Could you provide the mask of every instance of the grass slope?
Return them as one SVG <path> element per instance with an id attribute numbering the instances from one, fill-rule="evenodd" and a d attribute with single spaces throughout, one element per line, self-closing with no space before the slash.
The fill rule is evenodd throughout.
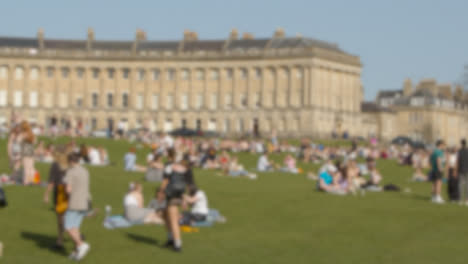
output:
<path id="1" fill-rule="evenodd" d="M 426 183 L 409 183 L 411 169 L 398 166 L 392 161 L 379 161 L 378 165 L 387 181 L 411 189 L 411 194 L 397 193 L 368 193 L 364 196 L 339 197 L 316 192 L 315 183 L 306 179 L 304 175 L 290 175 L 279 173 L 260 174 L 258 180 L 219 177 L 215 172 L 196 170 L 195 174 L 198 185 L 207 192 L 211 207 L 219 209 L 228 219 L 227 223 L 201 229 L 200 233 L 184 234 L 184 252 L 179 254 L 160 248 L 166 237 L 163 226 L 138 226 L 126 229 L 107 230 L 102 227 L 104 205 L 112 204 L 114 214 L 122 212 L 122 198 L 130 180 L 142 180 L 143 174 L 123 172 L 122 156 L 130 146 L 128 142 L 88 139 L 88 143 L 105 146 L 116 165 L 104 168 L 91 168 L 93 200 L 95 207 L 101 208 L 101 213 L 96 218 L 84 220 L 83 230 L 92 248 L 84 263 L 271 263 L 455 263 L 465 263 L 468 258 L 468 239 L 465 235 L 468 231 L 468 209 L 457 205 L 433 205 L 428 202 L 430 185 Z M 4 255 L 0 263 L 70 263 L 66 256 L 49 250 L 55 239 L 55 218 L 50 206 L 42 202 L 44 188 L 34 187 L 8 186 L 6 190 L 10 206 L 0 211 L 0 239 L 4 244 Z M 255 166 L 257 156 L 241 154 L 240 158 L 250 169 Z M 146 200 L 151 198 L 155 184 L 144 183 Z M 0 155 L 0 171 L 8 171 L 6 155 Z M 39 164 L 38 168 L 43 176 L 47 175 L 49 165 Z M 140 150 L 139 158 L 142 163 L 146 153 Z M 0 149 L 6 150 L 5 141 L 0 141 Z M 312 169 L 311 165 L 300 164 L 303 168 Z M 67 247 L 71 249 L 71 241 L 67 239 Z"/>

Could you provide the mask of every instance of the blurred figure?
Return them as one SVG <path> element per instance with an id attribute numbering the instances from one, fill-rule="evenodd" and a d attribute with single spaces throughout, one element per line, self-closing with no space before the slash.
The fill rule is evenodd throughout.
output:
<path id="1" fill-rule="evenodd" d="M 450 149 L 447 153 L 447 163 L 448 185 L 448 192 L 449 198 L 451 202 L 457 202 L 459 199 L 459 178 L 458 178 L 456 173 L 457 159 L 457 154 L 455 150 L 456 149 Z"/>
<path id="2" fill-rule="evenodd" d="M 144 204 L 143 189 L 142 185 L 139 183 L 131 183 L 129 188 L 129 192 L 125 195 L 124 199 L 125 217 L 128 221 L 135 223 L 156 224 L 162 224 L 162 219 L 157 215 L 155 210 L 150 208 L 144 208 Z"/>
<path id="3" fill-rule="evenodd" d="M 445 202 L 441 196 L 442 179 L 445 167 L 445 161 L 444 150 L 445 146 L 444 141 L 438 140 L 436 143 L 436 147 L 430 157 L 431 169 L 431 180 L 433 181 L 432 198 L 433 203 L 441 204 Z"/>
<path id="4" fill-rule="evenodd" d="M 53 201 L 54 207 L 56 214 L 57 220 L 58 234 L 56 243 L 55 248 L 60 250 L 64 249 L 63 245 L 64 239 L 64 214 L 67 208 L 67 202 L 68 198 L 65 189 L 65 185 L 63 181 L 68 167 L 67 154 L 68 152 L 65 146 L 58 146 L 54 153 L 54 161 L 51 166 L 49 171 L 49 175 L 48 184 L 46 190 L 44 194 L 44 202 L 49 203 L 50 192 L 53 192 Z"/>
<path id="5" fill-rule="evenodd" d="M 461 147 L 459 151 L 458 152 L 457 163 L 457 167 L 456 172 L 459 178 L 459 191 L 460 199 L 459 199 L 461 204 L 463 203 L 468 206 L 468 149 L 466 145 L 466 141 L 464 138 L 461 142 Z"/>
<path id="6" fill-rule="evenodd" d="M 21 148 L 22 162 L 24 171 L 23 184 L 30 184 L 34 183 L 35 172 L 34 161 L 34 149 L 35 137 L 28 122 L 24 121 L 21 124 L 21 132 L 20 136 L 21 140 Z"/>

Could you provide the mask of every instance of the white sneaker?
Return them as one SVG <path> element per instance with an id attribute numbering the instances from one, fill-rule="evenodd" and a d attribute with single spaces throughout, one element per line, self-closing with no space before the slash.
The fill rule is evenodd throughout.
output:
<path id="1" fill-rule="evenodd" d="M 80 260 L 84 258 L 86 256 L 90 249 L 90 245 L 87 243 L 83 242 L 81 246 L 79 247 L 77 251 L 76 260 Z"/>
<path id="2" fill-rule="evenodd" d="M 437 196 L 433 199 L 433 203 L 439 204 L 443 204 L 446 202 L 441 198 L 443 197 Z"/>
<path id="3" fill-rule="evenodd" d="M 67 257 L 71 260 L 76 260 L 77 254 L 77 253 L 78 252 L 74 251 Z"/>

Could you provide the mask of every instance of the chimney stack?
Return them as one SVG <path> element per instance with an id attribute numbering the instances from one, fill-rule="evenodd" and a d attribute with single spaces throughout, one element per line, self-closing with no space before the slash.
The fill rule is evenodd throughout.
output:
<path id="1" fill-rule="evenodd" d="M 94 30 L 90 27 L 89 29 L 88 27 L 87 38 L 87 49 L 89 52 L 92 48 L 92 44 L 94 40 L 95 36 L 94 38 Z"/>
<path id="2" fill-rule="evenodd" d="M 285 36 L 285 32 L 283 28 L 277 28 L 275 32 L 274 33 L 274 38 L 284 38 Z"/>
<path id="3" fill-rule="evenodd" d="M 198 40 L 198 36 L 197 33 L 186 29 L 184 32 L 184 41 L 196 41 Z"/>
<path id="4" fill-rule="evenodd" d="M 235 28 L 234 27 L 231 31 L 229 38 L 231 40 L 237 40 L 238 38 L 238 30 Z"/>
<path id="5" fill-rule="evenodd" d="M 44 44 L 44 32 L 43 28 L 39 28 L 37 34 L 38 43 L 40 51 L 41 50 L 43 50 L 45 45 Z"/>
<path id="6" fill-rule="evenodd" d="M 250 40 L 254 39 L 254 38 L 253 34 L 246 32 L 244 33 L 243 34 L 242 39 L 246 40 Z"/>

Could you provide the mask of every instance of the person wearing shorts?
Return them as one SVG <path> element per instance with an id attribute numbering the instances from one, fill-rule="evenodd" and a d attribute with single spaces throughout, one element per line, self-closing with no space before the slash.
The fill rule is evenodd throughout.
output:
<path id="1" fill-rule="evenodd" d="M 179 209 L 183 201 L 183 195 L 185 192 L 185 188 L 183 191 L 179 190 L 175 191 L 175 182 L 181 183 L 183 181 L 183 185 L 186 186 L 187 182 L 187 178 L 192 177 L 190 167 L 186 160 L 185 161 L 181 155 L 174 162 L 167 165 L 164 172 L 164 178 L 160 190 L 161 202 L 165 196 L 166 203 L 166 207 L 163 213 L 163 217 L 168 234 L 168 239 L 165 245 L 167 247 L 172 247 L 175 252 L 180 252 L 182 248 L 182 242 L 179 222 L 180 216 Z M 171 161 L 174 154 L 171 150 L 168 154 Z"/>
<path id="2" fill-rule="evenodd" d="M 430 157 L 431 169 L 431 179 L 433 182 L 432 198 L 432 202 L 436 203 L 441 204 L 445 202 L 441 196 L 441 190 L 442 184 L 443 172 L 445 168 L 444 148 L 445 146 L 444 141 L 438 140 L 436 143 L 436 147 Z"/>
<path id="3" fill-rule="evenodd" d="M 68 207 L 64 217 L 64 227 L 65 229 L 72 239 L 75 245 L 75 249 L 70 256 L 71 259 L 76 260 L 80 260 L 84 258 L 90 249 L 90 245 L 81 239 L 80 227 L 83 219 L 86 215 L 88 210 L 90 198 L 89 185 L 89 173 L 86 168 L 80 165 L 80 155 L 73 153 L 68 156 L 69 168 L 63 180 L 66 186 L 66 190 L 69 196 Z"/>

